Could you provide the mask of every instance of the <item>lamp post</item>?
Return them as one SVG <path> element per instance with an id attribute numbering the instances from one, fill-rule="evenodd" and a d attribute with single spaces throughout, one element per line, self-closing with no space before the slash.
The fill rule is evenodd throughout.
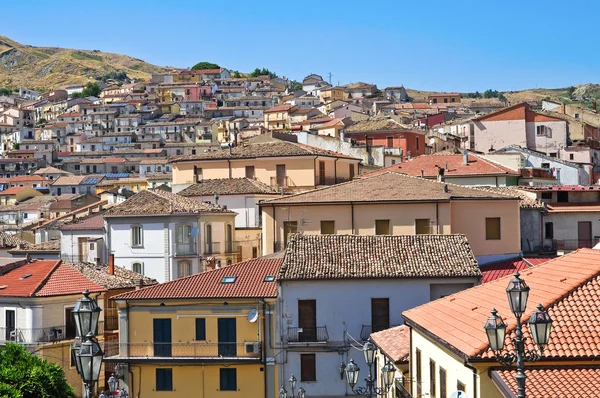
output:
<path id="1" fill-rule="evenodd" d="M 81 377 L 85 387 L 85 398 L 91 398 L 94 388 L 94 384 L 98 381 L 103 359 L 103 352 L 96 338 L 98 330 L 98 321 L 101 310 L 95 301 L 89 297 L 90 292 L 86 289 L 83 293 L 84 297 L 78 300 L 72 312 L 74 316 L 77 332 L 77 337 L 72 346 L 72 355 L 75 360 L 77 372 Z"/>
<path id="2" fill-rule="evenodd" d="M 306 392 L 303 387 L 298 388 L 298 392 L 297 396 L 295 390 L 296 388 L 297 380 L 295 376 L 292 374 L 289 380 L 288 380 L 292 393 L 289 397 L 287 394 L 287 390 L 286 390 L 284 385 L 282 385 L 279 391 L 279 398 L 305 398 L 306 396 Z"/>
<path id="3" fill-rule="evenodd" d="M 373 376 L 373 369 L 375 354 L 377 349 L 374 343 L 369 340 L 364 345 L 362 349 L 366 364 L 367 363 L 369 372 L 365 381 L 367 387 L 357 386 L 360 370 L 352 358 L 347 366 L 343 362 L 340 366 L 340 377 L 343 379 L 345 373 L 347 381 L 353 392 L 358 395 L 366 395 L 370 398 L 377 396 L 386 396 L 393 383 L 395 372 L 394 368 L 389 360 L 386 363 L 381 369 L 383 386 L 379 387 L 375 385 L 376 380 Z"/>
<path id="4" fill-rule="evenodd" d="M 125 389 L 123 388 L 119 389 L 119 380 L 120 378 L 114 374 L 112 374 L 108 381 L 109 390 L 112 397 L 116 392 L 117 394 L 116 396 L 121 398 L 128 397 L 128 395 Z"/>
<path id="5" fill-rule="evenodd" d="M 491 315 L 484 326 L 490 347 L 494 353 L 496 360 L 506 367 L 516 364 L 517 372 L 515 376 L 518 388 L 517 398 L 526 398 L 526 387 L 525 362 L 535 362 L 542 356 L 544 348 L 548 343 L 552 325 L 552 319 L 539 303 L 536 311 L 533 312 L 528 322 L 533 342 L 537 345 L 539 352 L 525 349 L 526 338 L 523 337 L 523 327 L 521 319 L 526 310 L 527 302 L 530 289 L 517 271 L 506 289 L 507 297 L 511 311 L 516 319 L 515 336 L 512 340 L 514 347 L 512 352 L 503 353 L 506 334 L 506 325 L 495 308 L 491 310 Z"/>

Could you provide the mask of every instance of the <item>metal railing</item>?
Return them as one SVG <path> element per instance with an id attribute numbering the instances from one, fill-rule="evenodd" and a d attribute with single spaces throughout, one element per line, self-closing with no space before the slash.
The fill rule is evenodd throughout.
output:
<path id="1" fill-rule="evenodd" d="M 360 337 L 363 341 L 367 341 L 370 337 L 371 334 L 382 330 L 388 329 L 397 325 L 389 325 L 384 324 L 376 325 L 371 325 L 363 324 L 361 328 Z"/>
<path id="2" fill-rule="evenodd" d="M 118 329 L 118 312 L 116 308 L 105 308 L 104 311 L 104 330 L 108 330 L 113 331 Z"/>
<path id="3" fill-rule="evenodd" d="M 192 243 L 176 243 L 175 248 L 175 255 L 177 256 L 196 255 L 197 253 L 197 247 L 195 242 L 190 242 Z"/>
<path id="4" fill-rule="evenodd" d="M 54 342 L 72 338 L 67 331 L 66 326 L 62 325 L 60 326 L 56 326 L 45 328 L 32 328 L 28 329 L 20 328 L 12 328 L 0 327 L 0 342 L 11 342 L 28 344 L 29 343 L 39 343 Z"/>
<path id="5" fill-rule="evenodd" d="M 88 256 L 79 254 L 73 255 L 61 254 L 61 259 L 63 262 L 72 263 L 87 263 L 88 261 Z"/>
<path id="6" fill-rule="evenodd" d="M 554 250 L 576 250 L 580 248 L 592 248 L 599 242 L 599 238 L 594 239 L 571 239 L 573 240 L 556 239 L 552 241 L 552 246 Z"/>
<path id="7" fill-rule="evenodd" d="M 239 241 L 229 241 L 225 243 L 225 253 L 238 253 L 242 251 L 241 245 Z"/>
<path id="8" fill-rule="evenodd" d="M 129 358 L 154 358 L 158 357 L 165 358 L 261 358 L 261 344 L 256 342 L 240 343 L 216 343 L 194 342 L 161 343 L 151 342 L 127 343 L 111 342 L 104 342 L 104 349 L 114 357 Z"/>
<path id="9" fill-rule="evenodd" d="M 220 247 L 220 243 L 218 242 L 209 242 L 205 243 L 205 248 L 204 253 L 207 254 L 220 254 L 221 252 Z"/>
<path id="10" fill-rule="evenodd" d="M 270 177 L 270 186 L 276 189 L 286 188 L 290 186 L 291 181 L 290 181 L 289 177 L 285 176 L 286 177 Z"/>
<path id="11" fill-rule="evenodd" d="M 552 170 L 539 168 L 521 168 L 520 171 L 521 177 L 526 178 L 553 178 L 555 177 Z"/>
<path id="12" fill-rule="evenodd" d="M 287 333 L 287 341 L 290 343 L 308 343 L 306 342 L 322 343 L 327 342 L 329 338 L 326 326 L 318 326 L 316 327 L 307 328 L 293 327 L 289 327 Z"/>

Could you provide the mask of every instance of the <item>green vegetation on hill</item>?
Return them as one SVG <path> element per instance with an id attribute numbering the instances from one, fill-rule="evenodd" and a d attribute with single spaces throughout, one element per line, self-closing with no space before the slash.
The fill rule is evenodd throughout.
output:
<path id="1" fill-rule="evenodd" d="M 217 64 L 208 62 L 199 62 L 192 67 L 191 70 L 198 70 L 217 69 L 221 67 Z"/>

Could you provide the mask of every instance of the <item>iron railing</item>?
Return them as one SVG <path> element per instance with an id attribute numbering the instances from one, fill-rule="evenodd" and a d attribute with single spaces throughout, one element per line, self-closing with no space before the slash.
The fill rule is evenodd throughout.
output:
<path id="1" fill-rule="evenodd" d="M 375 325 L 371 325 L 363 324 L 361 328 L 360 338 L 364 341 L 367 341 L 370 337 L 371 334 L 382 330 L 388 329 L 398 325 L 381 324 Z"/>
<path id="2" fill-rule="evenodd" d="M 118 310 L 115 308 L 105 308 L 103 312 L 104 312 L 104 330 L 108 330 L 113 331 L 118 329 Z"/>
<path id="3" fill-rule="evenodd" d="M 158 357 L 163 358 L 261 358 L 261 344 L 256 342 L 238 343 L 221 343 L 187 342 L 166 343 L 150 342 L 122 343 L 116 342 L 104 342 L 104 350 L 112 355 L 105 355 L 105 357 L 110 356 L 124 358 L 154 358 Z"/>
<path id="4" fill-rule="evenodd" d="M 220 248 L 220 243 L 218 242 L 209 242 L 205 243 L 205 248 L 204 253 L 207 254 L 219 254 L 221 253 Z"/>
<path id="5" fill-rule="evenodd" d="M 273 188 L 278 189 L 282 189 L 290 187 L 291 183 L 291 180 L 286 176 L 282 177 L 271 177 L 270 180 L 270 186 Z"/>
<path id="6" fill-rule="evenodd" d="M 229 241 L 225 243 L 225 253 L 237 253 L 241 252 L 241 246 L 240 242 L 236 241 Z"/>
<path id="7" fill-rule="evenodd" d="M 319 326 L 315 327 L 306 328 L 294 327 L 289 327 L 287 333 L 287 341 L 290 343 L 307 343 L 311 342 L 316 343 L 322 343 L 327 342 L 329 338 L 326 326 Z"/>
<path id="8" fill-rule="evenodd" d="M 580 248 L 592 248 L 599 242 L 599 238 L 593 239 L 573 239 L 569 240 L 561 239 L 554 239 L 552 242 L 552 248 L 555 250 L 576 250 Z"/>
<path id="9" fill-rule="evenodd" d="M 183 256 L 196 255 L 197 253 L 197 247 L 195 242 L 192 242 L 188 243 L 176 243 L 175 248 L 175 255 L 178 256 Z"/>
<path id="10" fill-rule="evenodd" d="M 54 342 L 69 339 L 66 326 L 62 325 L 60 326 L 56 326 L 44 328 L 12 328 L 0 327 L 0 342 L 11 342 L 28 344 L 31 343 L 39 343 Z"/>

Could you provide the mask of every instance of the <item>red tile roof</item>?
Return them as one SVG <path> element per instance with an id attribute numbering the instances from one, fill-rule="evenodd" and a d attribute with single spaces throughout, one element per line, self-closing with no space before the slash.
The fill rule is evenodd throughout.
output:
<path id="1" fill-rule="evenodd" d="M 0 195 L 6 196 L 7 195 L 13 195 L 17 194 L 23 190 L 28 189 L 32 189 L 29 187 L 12 187 L 0 192 Z"/>
<path id="2" fill-rule="evenodd" d="M 408 359 L 410 352 L 410 328 L 406 325 L 402 325 L 394 327 L 385 330 L 373 333 L 370 336 L 371 339 L 379 349 L 395 363 L 408 361 Z"/>
<path id="3" fill-rule="evenodd" d="M 600 389 L 600 368 L 596 366 L 591 367 L 579 366 L 567 367 L 550 367 L 538 368 L 526 367 L 525 373 L 526 377 L 526 390 L 528 398 L 561 398 L 566 397 L 593 398 L 598 396 Z M 492 380 L 505 394 L 511 392 L 516 398 L 517 392 L 517 383 L 514 377 L 516 372 L 510 369 L 492 370 Z"/>
<path id="4" fill-rule="evenodd" d="M 23 265 L 8 272 L 0 276 L 0 297 L 32 297 L 49 277 L 53 270 L 57 268 L 61 260 L 37 260 L 27 264 Z M 26 275 L 31 275 L 23 279 L 20 279 Z"/>
<path id="5" fill-rule="evenodd" d="M 293 105 L 285 104 L 284 105 L 280 105 L 264 110 L 264 113 L 280 112 L 284 112 L 289 111 L 296 106 Z"/>
<path id="6" fill-rule="evenodd" d="M 95 283 L 67 264 L 61 264 L 51 275 L 43 286 L 34 296 L 51 296 L 77 294 L 87 289 L 91 292 L 100 292 L 106 290 L 105 288 Z"/>
<path id="7" fill-rule="evenodd" d="M 525 258 L 527 259 L 518 258 L 497 262 L 480 265 L 480 269 L 482 273 L 482 278 L 481 283 L 487 283 L 508 275 L 512 275 L 516 270 L 520 272 L 533 266 L 545 263 L 553 258 L 547 257 L 535 257 L 533 258 Z"/>
<path id="8" fill-rule="evenodd" d="M 87 218 L 78 220 L 75 222 L 64 225 L 60 228 L 62 231 L 71 230 L 100 230 L 104 229 L 104 219 L 102 215 L 99 215 Z"/>
<path id="9" fill-rule="evenodd" d="M 276 277 L 283 260 L 279 258 L 256 258 L 229 266 L 197 274 L 161 284 L 122 294 L 113 298 L 130 300 L 139 299 L 174 299 L 197 298 L 255 298 L 277 297 L 276 281 L 265 282 L 266 275 Z M 223 278 L 227 276 L 236 276 L 235 281 L 231 283 L 222 283 Z"/>
<path id="10" fill-rule="evenodd" d="M 600 203 L 585 203 L 580 202 L 576 203 L 550 203 L 546 204 L 546 206 L 548 213 L 559 213 L 582 212 L 600 212 Z"/>
<path id="11" fill-rule="evenodd" d="M 590 249 L 582 249 L 549 261 L 543 264 L 524 271 L 522 277 L 530 287 L 528 310 L 523 317 L 522 321 L 527 321 L 538 303 L 542 304 L 548 311 L 554 322 L 550 341 L 544 352 L 544 358 L 589 358 L 600 357 L 600 323 L 592 321 L 598 318 L 598 306 L 600 302 L 600 250 Z M 414 308 L 403 313 L 406 323 L 435 336 L 465 355 L 472 357 L 489 358 L 491 354 L 483 328 L 492 308 L 496 308 L 507 326 L 507 342 L 504 350 L 512 350 L 510 338 L 514 337 L 515 320 L 510 311 L 505 290 L 512 276 L 507 276 Z M 527 326 L 524 332 L 527 349 L 534 349 Z"/>
<path id="12" fill-rule="evenodd" d="M 392 171 L 418 177 L 421 177 L 422 170 L 425 178 L 437 178 L 439 168 L 444 168 L 444 175 L 447 177 L 462 176 L 501 175 L 520 175 L 516 171 L 490 161 L 474 154 L 467 154 L 468 161 L 467 164 L 463 164 L 463 154 L 435 154 L 431 155 L 423 155 L 406 162 L 400 163 L 362 175 L 361 177 L 365 177 Z"/>

